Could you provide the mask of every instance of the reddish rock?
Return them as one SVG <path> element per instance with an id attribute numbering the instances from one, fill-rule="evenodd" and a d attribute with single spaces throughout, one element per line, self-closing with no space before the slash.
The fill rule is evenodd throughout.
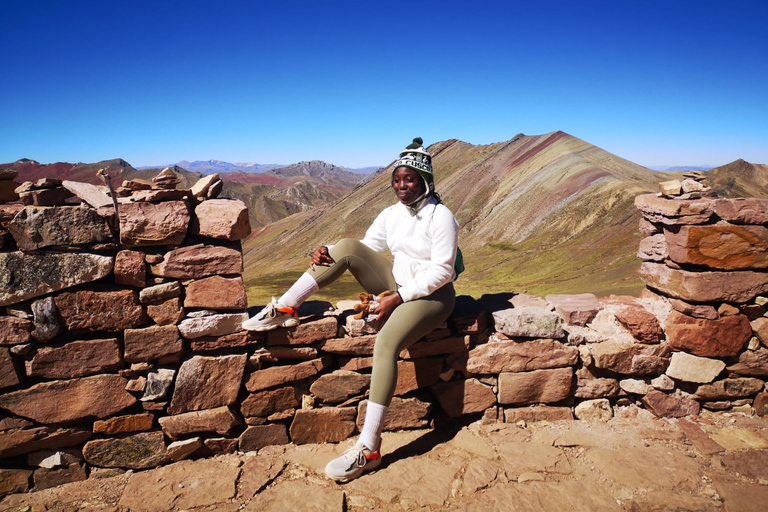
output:
<path id="1" fill-rule="evenodd" d="M 338 403 L 342 402 L 350 397 L 363 393 L 365 389 L 370 386 L 371 376 L 361 374 L 352 371 L 338 370 L 328 374 L 320 376 L 310 387 L 310 392 L 317 398 L 321 400 L 325 403 Z"/>
<path id="2" fill-rule="evenodd" d="M 193 351 L 198 352 L 214 351 L 222 349 L 228 349 L 241 347 L 245 347 L 250 344 L 258 343 L 259 337 L 255 336 L 247 331 L 240 331 L 231 334 L 215 337 L 202 337 L 190 341 L 190 346 Z"/>
<path id="3" fill-rule="evenodd" d="M 358 358 L 339 358 L 340 369 L 344 370 L 355 371 L 359 371 L 364 369 L 368 369 L 372 368 L 373 364 L 373 357 L 360 357 Z"/>
<path id="4" fill-rule="evenodd" d="M 495 374 L 503 372 L 516 372 L 572 366 L 578 362 L 579 354 L 578 349 L 550 339 L 542 339 L 528 342 L 503 341 L 481 345 L 470 351 L 466 365 L 466 370 L 475 374 Z"/>
<path id="5" fill-rule="evenodd" d="M 171 281 L 169 282 L 164 282 L 147 287 L 143 289 L 139 292 L 139 296 L 141 304 L 155 303 L 175 297 L 179 297 L 182 292 L 181 284 L 177 281 Z"/>
<path id="6" fill-rule="evenodd" d="M 183 436 L 194 433 L 213 432 L 223 435 L 228 435 L 233 428 L 241 424 L 241 422 L 230 410 L 227 406 L 221 406 L 216 408 L 189 412 L 171 416 L 163 416 L 157 419 L 165 435 L 174 440 L 178 439 Z"/>
<path id="7" fill-rule="evenodd" d="M 299 347 L 275 346 L 264 350 L 265 355 L 268 354 L 269 359 L 274 361 L 291 360 L 310 360 L 318 357 L 318 350 L 313 347 Z"/>
<path id="8" fill-rule="evenodd" d="M 621 391 L 618 379 L 608 378 L 602 378 L 594 375 L 586 365 L 576 371 L 576 389 L 574 393 L 575 398 L 591 399 L 617 397 Z"/>
<path id="9" fill-rule="evenodd" d="M 151 430 L 154 422 L 154 417 L 150 412 L 130 415 L 113 417 L 105 420 L 98 420 L 94 422 L 93 427 L 94 433 L 110 435 L 125 433 Z"/>
<path id="10" fill-rule="evenodd" d="M 286 345 L 308 345 L 318 341 L 334 338 L 338 335 L 338 323 L 335 317 L 328 317 L 320 320 L 302 324 L 294 328 L 272 330 L 267 333 L 267 346 Z"/>
<path id="11" fill-rule="evenodd" d="M 241 411 L 244 417 L 267 417 L 274 413 L 296 408 L 300 405 L 296 395 L 296 388 L 289 386 L 287 387 L 250 394 L 241 404 Z"/>
<path id="12" fill-rule="evenodd" d="M 270 425 L 250 426 L 241 434 L 239 441 L 239 450 L 245 452 L 259 450 L 267 446 L 278 445 L 285 445 L 291 443 L 285 425 L 279 424 L 268 424 Z"/>
<path id="13" fill-rule="evenodd" d="M 768 317 L 760 317 L 751 322 L 750 325 L 754 333 L 758 338 L 764 346 L 768 346 Z"/>
<path id="14" fill-rule="evenodd" d="M 194 234 L 198 234 L 202 236 L 233 241 L 242 239 L 249 235 L 251 230 L 247 207 L 242 201 L 230 199 L 211 199 L 198 204 L 195 209 L 195 217 L 196 221 L 193 225 L 192 230 Z"/>
<path id="15" fill-rule="evenodd" d="M 355 429 L 355 420 L 357 412 L 355 408 L 333 408 L 298 410 L 289 429 L 292 442 L 298 445 L 302 444 L 333 443 L 339 442 L 351 436 Z"/>
<path id="16" fill-rule="evenodd" d="M 151 273 L 158 276 L 180 279 L 198 279 L 209 276 L 218 275 L 241 274 L 243 270 L 243 260 L 241 251 L 225 247 L 198 244 L 173 250 L 165 253 L 162 262 L 150 266 Z"/>
<path id="17" fill-rule="evenodd" d="M 52 187 L 54 188 L 36 189 L 25 191 L 19 191 L 19 198 L 22 203 L 26 205 L 37 206 L 65 206 L 66 200 L 74 195 L 62 187 Z"/>
<path id="18" fill-rule="evenodd" d="M 400 353 L 400 357 L 406 359 L 416 359 L 447 354 L 453 354 L 467 351 L 470 347 L 469 335 L 459 337 L 451 337 L 440 339 L 433 341 L 420 341 L 412 345 Z"/>
<path id="19" fill-rule="evenodd" d="M 372 356 L 376 339 L 376 335 L 366 335 L 364 336 L 359 336 L 339 338 L 328 339 L 320 344 L 320 349 L 328 353 L 340 355 L 359 356 Z"/>
<path id="20" fill-rule="evenodd" d="M 234 354 L 215 357 L 203 356 L 195 356 L 183 363 L 180 368 L 176 379 L 173 397 L 168 408 L 168 414 L 173 415 L 195 410 L 208 409 L 231 404 L 237 399 L 247 359 L 247 354 Z"/>
<path id="21" fill-rule="evenodd" d="M 717 400 L 726 400 L 742 398 L 754 395 L 762 391 L 764 387 L 764 383 L 761 379 L 753 378 L 728 378 L 711 383 L 699 386 L 693 396 L 697 399 L 710 401 Z"/>
<path id="22" fill-rule="evenodd" d="M 652 389 L 641 398 L 643 403 L 652 413 L 658 417 L 674 417 L 676 418 L 698 414 L 700 410 L 700 404 L 695 400 L 677 395 L 664 393 L 654 389 Z"/>
<path id="23" fill-rule="evenodd" d="M 13 493 L 24 493 L 28 491 L 30 487 L 29 483 L 33 471 L 21 469 L 0 469 L 0 497 Z"/>
<path id="24" fill-rule="evenodd" d="M 755 225 L 768 224 L 768 199 L 760 198 L 724 198 L 715 200 L 714 207 L 715 213 L 723 220 L 737 224 L 750 224 Z"/>
<path id="25" fill-rule="evenodd" d="M 0 316 L 0 345 L 13 345 L 27 343 L 32 340 L 31 333 L 34 324 L 29 320 L 20 318 L 13 316 Z"/>
<path id="26" fill-rule="evenodd" d="M 143 307 L 139 302 L 137 292 L 133 290 L 125 290 L 110 292 L 100 292 L 84 290 L 76 292 L 65 292 L 54 298 L 57 307 L 69 331 L 75 333 L 94 331 L 102 331 L 115 332 L 133 328 L 146 324 L 148 320 Z"/>
<path id="27" fill-rule="evenodd" d="M 59 253 L 49 252 L 37 253 L 8 252 L 0 254 L 0 267 L 8 271 L 0 273 L 0 306 L 9 305 L 105 277 L 111 273 L 114 261 L 113 257 L 82 253 Z"/>
<path id="28" fill-rule="evenodd" d="M 596 368 L 607 370 L 620 374 L 638 376 L 659 375 L 663 373 L 669 364 L 669 359 L 671 351 L 668 345 L 651 345 L 629 344 L 608 341 L 599 343 L 591 344 L 588 347 Z"/>
<path id="29" fill-rule="evenodd" d="M 10 349 L 4 347 L 0 347 L 0 388 L 14 386 L 20 383 L 22 377 L 10 354 Z"/>
<path id="30" fill-rule="evenodd" d="M 203 447 L 203 440 L 199 437 L 195 437 L 193 438 L 187 439 L 180 441 L 176 441 L 169 444 L 166 449 L 169 456 L 172 461 L 175 462 L 186 459 Z"/>
<path id="31" fill-rule="evenodd" d="M 168 463 L 170 459 L 167 454 L 162 432 L 147 432 L 120 438 L 100 439 L 88 441 L 83 448 L 83 455 L 86 461 L 93 466 L 102 467 L 132 469 L 136 470 L 153 468 Z"/>
<path id="32" fill-rule="evenodd" d="M 426 358 L 408 361 L 397 361 L 398 377 L 394 394 L 398 396 L 402 395 L 414 390 L 430 386 L 434 384 L 438 381 L 443 366 L 443 362 L 442 358 Z"/>
<path id="33" fill-rule="evenodd" d="M 712 320 L 717 320 L 719 316 L 717 309 L 710 305 L 697 305 L 688 303 L 678 299 L 668 298 L 670 305 L 677 311 L 686 315 L 697 318 L 702 318 Z"/>
<path id="34" fill-rule="evenodd" d="M 463 381 L 457 381 L 441 382 L 435 385 L 431 388 L 444 411 L 451 417 L 457 417 L 466 414 L 481 412 L 496 404 L 496 397 L 492 389 L 488 386 L 475 379 L 468 379 Z"/>
<path id="35" fill-rule="evenodd" d="M 564 322 L 571 325 L 585 326 L 594 319 L 598 312 L 603 309 L 596 296 L 590 293 L 584 293 L 582 294 L 557 294 L 545 296 L 545 299 L 554 307 L 556 312 L 563 318 Z"/>
<path id="36" fill-rule="evenodd" d="M 176 326 L 172 325 L 161 326 L 156 325 L 141 329 L 126 329 L 124 337 L 124 357 L 126 362 L 137 362 L 152 361 L 165 357 L 179 354 L 183 352 L 183 344 Z"/>
<path id="37" fill-rule="evenodd" d="M 11 416 L 0 419 L 0 432 L 2 431 L 14 429 L 30 427 L 34 425 L 33 423 L 25 419 Z"/>
<path id="38" fill-rule="evenodd" d="M 20 185 L 18 182 L 5 180 L 0 180 L 0 203 L 15 201 L 19 199 L 19 195 L 14 191 Z"/>
<path id="39" fill-rule="evenodd" d="M 500 373 L 498 384 L 498 403 L 507 405 L 514 404 L 553 403 L 563 400 L 569 396 L 573 377 L 573 370 L 569 368 L 547 370 L 538 370 L 530 372 L 514 373 Z"/>
<path id="40" fill-rule="evenodd" d="M 709 320 L 690 317 L 672 310 L 666 322 L 666 331 L 670 346 L 675 349 L 688 352 L 704 357 L 729 357 L 736 356 L 753 334 L 748 318 L 743 315 L 725 317 L 719 320 Z"/>
<path id="41" fill-rule="evenodd" d="M 394 431 L 407 429 L 426 428 L 429 424 L 429 419 L 432 407 L 430 403 L 414 398 L 404 399 L 394 396 L 389 406 L 385 417 L 383 430 L 388 431 Z M 367 411 L 368 400 L 364 400 L 358 405 L 357 424 L 358 431 L 362 431 L 365 415 Z"/>
<path id="42" fill-rule="evenodd" d="M 119 284 L 141 288 L 145 287 L 146 283 L 146 270 L 145 253 L 138 251 L 124 250 L 118 252 L 115 258 L 115 265 L 114 269 L 115 277 L 115 282 Z"/>
<path id="43" fill-rule="evenodd" d="M 246 389 L 250 392 L 254 392 L 287 383 L 308 378 L 316 375 L 331 364 L 331 357 L 325 356 L 326 357 L 286 366 L 277 366 L 255 371 L 249 377 L 246 383 Z"/>
<path id="44" fill-rule="evenodd" d="M 120 240 L 121 245 L 130 246 L 180 245 L 186 235 L 190 220 L 189 204 L 183 201 L 167 201 L 159 203 L 139 202 L 121 204 L 119 208 Z"/>
<path id="45" fill-rule="evenodd" d="M 49 469 L 47 468 L 40 468 L 34 471 L 33 479 L 35 491 L 51 488 L 68 483 L 86 480 L 88 477 L 85 466 L 79 463 L 71 463 L 65 467 Z"/>
<path id="46" fill-rule="evenodd" d="M 640 242 L 637 257 L 642 260 L 647 261 L 664 261 L 669 256 L 668 254 L 665 237 L 661 232 L 644 238 Z"/>
<path id="47" fill-rule="evenodd" d="M 520 421 L 530 422 L 574 420 L 574 416 L 570 407 L 557 407 L 542 405 L 536 405 L 528 407 L 517 407 L 504 409 L 504 423 L 516 423 Z"/>
<path id="48" fill-rule="evenodd" d="M 699 425 L 685 419 L 679 419 L 677 422 L 678 427 L 682 430 L 689 442 L 693 444 L 697 451 L 703 455 L 707 456 L 725 451 L 726 450 L 714 441 L 703 431 Z"/>
<path id="49" fill-rule="evenodd" d="M 768 227 L 756 225 L 741 226 L 729 224 L 689 226 L 678 226 L 665 229 L 665 236 L 670 258 L 680 264 L 700 265 L 715 269 L 731 270 L 768 268 Z"/>
<path id="50" fill-rule="evenodd" d="M 169 325 L 178 324 L 184 317 L 184 311 L 181 305 L 181 301 L 179 297 L 174 297 L 155 304 L 151 304 L 147 305 L 147 315 L 158 325 Z"/>
<path id="51" fill-rule="evenodd" d="M 0 458 L 14 457 L 22 454 L 44 450 L 54 450 L 60 448 L 74 446 L 82 443 L 91 437 L 92 431 L 73 428 L 37 427 L 29 429 L 15 429 L 4 432 L 0 436 Z"/>
<path id="52" fill-rule="evenodd" d="M 131 394 L 125 391 L 126 379 L 117 375 L 98 375 L 71 380 L 62 380 L 39 383 L 29 388 L 0 395 L 0 407 L 20 416 L 28 418 L 43 424 L 61 423 L 93 417 L 104 418 L 112 415 L 134 404 L 136 400 Z"/>
<path id="53" fill-rule="evenodd" d="M 40 377 L 56 379 L 69 379 L 119 369 L 122 365 L 120 350 L 117 339 L 111 338 L 71 342 L 59 347 L 40 347 L 26 363 L 27 375 L 31 377 Z"/>
<path id="54" fill-rule="evenodd" d="M 207 308 L 221 310 L 241 310 L 247 308 L 247 301 L 244 283 L 241 276 L 227 278 L 220 276 L 213 276 L 193 281 L 185 287 L 184 308 Z"/>
<path id="55" fill-rule="evenodd" d="M 8 227 L 20 250 L 32 251 L 51 246 L 73 245 L 88 244 L 106 241 L 112 239 L 112 234 L 104 218 L 98 215 L 93 209 L 84 207 L 39 207 L 27 206 L 16 215 Z"/>
<path id="56" fill-rule="evenodd" d="M 756 395 L 752 405 L 756 415 L 762 417 L 768 416 L 768 392 L 763 392 Z"/>
<path id="57" fill-rule="evenodd" d="M 644 262 L 640 268 L 640 277 L 648 286 L 660 292 L 664 295 L 691 302 L 721 302 L 746 303 L 758 295 L 768 292 L 768 273 L 764 272 L 741 271 L 695 272 L 671 268 L 663 264 L 650 262 Z"/>
<path id="58" fill-rule="evenodd" d="M 703 223 L 710 219 L 714 212 L 714 201 L 707 198 L 691 200 L 670 199 L 659 197 L 655 194 L 641 194 L 635 197 L 635 206 L 642 212 L 644 217 L 651 222 L 668 225 L 675 224 L 698 224 Z"/>
<path id="59" fill-rule="evenodd" d="M 614 314 L 616 318 L 624 327 L 628 329 L 634 338 L 641 343 L 653 344 L 658 343 L 664 338 L 664 333 L 656 316 L 649 312 L 641 306 L 637 305 L 626 305 L 619 309 Z"/>
<path id="60" fill-rule="evenodd" d="M 756 350 L 747 350 L 740 353 L 737 362 L 727 366 L 727 370 L 738 375 L 767 378 L 768 376 L 768 349 L 764 348 Z"/>
<path id="61" fill-rule="evenodd" d="M 207 438 L 203 440 L 204 447 L 213 455 L 233 454 L 238 448 L 238 439 L 222 438 Z"/>

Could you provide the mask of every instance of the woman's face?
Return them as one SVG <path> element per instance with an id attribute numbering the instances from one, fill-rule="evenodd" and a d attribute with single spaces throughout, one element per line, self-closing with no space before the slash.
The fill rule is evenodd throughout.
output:
<path id="1" fill-rule="evenodd" d="M 426 185 L 423 178 L 414 170 L 408 167 L 398 167 L 393 174 L 392 185 L 401 203 L 408 205 L 411 204 L 419 198 L 426 190 Z"/>

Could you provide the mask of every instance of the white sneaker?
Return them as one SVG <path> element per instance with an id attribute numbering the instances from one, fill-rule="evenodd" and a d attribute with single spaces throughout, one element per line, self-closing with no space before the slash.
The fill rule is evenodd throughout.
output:
<path id="1" fill-rule="evenodd" d="M 279 326 L 286 327 L 296 327 L 299 323 L 298 314 L 296 308 L 290 307 L 279 307 L 275 298 L 273 296 L 272 302 L 265 307 L 260 313 L 242 323 L 242 327 L 247 330 L 254 331 L 267 331 L 275 329 Z"/>
<path id="2" fill-rule="evenodd" d="M 328 477 L 339 482 L 347 482 L 358 477 L 365 471 L 369 471 L 377 468 L 381 463 L 381 458 L 380 449 L 375 451 L 370 450 L 359 440 L 339 457 L 331 461 L 326 465 L 325 470 Z"/>

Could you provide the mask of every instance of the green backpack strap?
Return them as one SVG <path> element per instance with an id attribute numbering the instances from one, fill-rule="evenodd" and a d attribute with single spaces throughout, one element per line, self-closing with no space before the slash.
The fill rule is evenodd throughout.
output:
<path id="1" fill-rule="evenodd" d="M 454 268 L 456 275 L 456 280 L 458 277 L 465 269 L 463 258 L 461 250 L 457 246 L 457 252 L 455 261 Z"/>

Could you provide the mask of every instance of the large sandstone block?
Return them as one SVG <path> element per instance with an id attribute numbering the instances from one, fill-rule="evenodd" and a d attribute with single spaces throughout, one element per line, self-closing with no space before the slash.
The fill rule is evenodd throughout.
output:
<path id="1" fill-rule="evenodd" d="M 356 408 L 352 407 L 297 410 L 289 430 L 292 441 L 296 444 L 337 443 L 351 436 L 355 429 Z"/>
<path id="2" fill-rule="evenodd" d="M 205 356 L 195 356 L 183 362 L 177 375 L 173 397 L 168 408 L 168 414 L 173 415 L 195 410 L 208 409 L 232 404 L 237 399 L 247 359 L 247 354 L 233 354 L 215 357 Z"/>
<path id="3" fill-rule="evenodd" d="M 688 352 L 701 357 L 729 357 L 736 356 L 752 336 L 752 330 L 748 318 L 744 315 L 737 315 L 724 317 L 718 320 L 712 320 L 690 317 L 673 310 L 668 317 L 666 324 L 666 331 L 670 346 L 675 349 Z"/>
<path id="4" fill-rule="evenodd" d="M 331 364 L 331 359 L 328 355 L 320 358 L 291 365 L 281 366 L 277 366 L 255 371 L 250 375 L 246 383 L 246 389 L 250 392 L 254 392 L 287 383 L 312 377 L 316 375 Z"/>
<path id="5" fill-rule="evenodd" d="M 168 325 L 162 326 L 155 325 L 140 329 L 126 329 L 124 333 L 124 358 L 126 362 L 146 362 L 156 360 L 164 357 L 177 355 L 183 353 L 183 344 L 178 329 L 175 325 Z"/>
<path id="6" fill-rule="evenodd" d="M 193 225 L 192 230 L 194 234 L 198 234 L 202 236 L 233 241 L 242 239 L 249 235 L 251 229 L 249 221 L 247 206 L 241 200 L 223 199 L 211 199 L 198 204 L 195 209 L 195 217 L 196 221 Z"/>
<path id="7" fill-rule="evenodd" d="M 712 216 L 714 212 L 714 201 L 707 198 L 692 200 L 668 199 L 652 194 L 641 194 L 635 197 L 635 205 L 642 213 L 645 218 L 651 222 L 662 223 L 666 225 L 681 224 L 701 224 L 707 222 Z"/>
<path id="8" fill-rule="evenodd" d="M 87 442 L 83 448 L 83 455 L 86 461 L 93 466 L 102 467 L 132 469 L 136 470 L 154 468 L 170 462 L 162 432 L 147 432 L 120 438 L 98 439 Z"/>
<path id="9" fill-rule="evenodd" d="M 247 308 L 246 290 L 241 276 L 232 277 L 212 276 L 190 282 L 185 287 L 184 308 L 207 308 L 219 310 L 241 310 Z"/>
<path id="10" fill-rule="evenodd" d="M 263 341 L 263 337 L 262 333 L 257 333 L 246 331 L 239 331 L 234 333 L 222 336 L 216 336 L 196 338 L 190 342 L 190 348 L 195 352 L 209 352 L 224 349 L 230 349 L 239 347 L 243 347 Z"/>
<path id="11" fill-rule="evenodd" d="M 290 440 L 285 425 L 279 424 L 268 424 L 270 425 L 249 426 L 241 435 L 239 439 L 239 450 L 244 452 L 260 450 L 266 446 L 283 445 L 289 444 Z"/>
<path id="12" fill-rule="evenodd" d="M 756 225 L 746 225 L 719 224 L 715 225 L 691 226 L 678 226 L 666 228 L 664 232 L 670 258 L 677 263 L 699 265 L 715 269 L 732 270 L 768 268 L 768 227 Z"/>
<path id="13" fill-rule="evenodd" d="M 593 320 L 597 314 L 603 307 L 597 299 L 596 295 L 589 293 L 582 294 L 558 294 L 548 295 L 544 298 L 554 307 L 556 312 L 560 315 L 565 323 L 573 325 L 584 326 Z"/>
<path id="14" fill-rule="evenodd" d="M 296 396 L 296 389 L 291 386 L 271 390 L 263 391 L 251 394 L 241 403 L 241 411 L 244 417 L 266 417 L 278 412 L 297 408 L 300 404 Z"/>
<path id="15" fill-rule="evenodd" d="M 149 266 L 152 274 L 164 277 L 180 279 L 198 279 L 204 277 L 221 274 L 226 275 L 243 273 L 243 259 L 240 251 L 226 247 L 198 244 L 173 250 L 164 254 L 162 262 Z"/>
<path id="16" fill-rule="evenodd" d="M 18 370 L 10 354 L 10 349 L 4 347 L 0 347 L 0 388 L 14 386 L 20 383 L 22 376 Z"/>
<path id="17" fill-rule="evenodd" d="M 761 379 L 744 377 L 746 378 L 730 378 L 699 386 L 693 396 L 697 399 L 704 400 L 726 400 L 742 398 L 754 395 L 763 390 L 764 383 Z"/>
<path id="18" fill-rule="evenodd" d="M 551 338 L 558 339 L 564 337 L 561 316 L 544 308 L 534 307 L 524 307 L 502 310 L 493 312 L 493 317 L 497 332 L 513 337 Z"/>
<path id="19" fill-rule="evenodd" d="M 499 377 L 498 402 L 505 405 L 516 404 L 552 403 L 561 401 L 569 396 L 573 377 L 573 370 L 569 368 L 547 370 L 538 370 L 530 372 L 514 373 L 501 373 Z"/>
<path id="20" fill-rule="evenodd" d="M 182 336 L 187 339 L 194 339 L 206 336 L 224 336 L 242 330 L 242 323 L 249 318 L 248 313 L 231 313 L 229 314 L 216 314 L 198 318 L 185 318 L 178 326 L 179 330 Z"/>
<path id="21" fill-rule="evenodd" d="M 560 407 L 541 405 L 535 405 L 533 406 L 508 408 L 504 409 L 504 423 L 516 423 L 520 421 L 530 422 L 574 420 L 574 416 L 570 407 Z"/>
<path id="22" fill-rule="evenodd" d="M 462 380 L 457 381 L 441 382 L 435 385 L 431 388 L 442 408 L 450 417 L 458 417 L 465 414 L 469 414 L 483 411 L 496 404 L 496 396 L 491 387 L 486 385 L 475 379 Z"/>
<path id="23" fill-rule="evenodd" d="M 664 295 L 690 302 L 717 302 L 746 303 L 758 295 L 768 292 L 768 273 L 748 271 L 694 272 L 671 268 L 663 264 L 650 262 L 644 262 L 640 268 L 640 277 L 649 287 L 659 291 Z"/>
<path id="24" fill-rule="evenodd" d="M 167 201 L 159 203 L 141 202 L 121 204 L 119 208 L 120 240 L 121 245 L 130 246 L 180 245 L 187 233 L 190 221 L 189 204 L 183 201 Z"/>
<path id="25" fill-rule="evenodd" d="M 117 416 L 103 420 L 98 420 L 94 422 L 93 429 L 94 433 L 110 435 L 152 430 L 154 419 L 153 414 L 145 413 L 121 416 Z"/>
<path id="26" fill-rule="evenodd" d="M 186 435 L 194 433 L 213 432 L 223 435 L 228 435 L 234 428 L 242 423 L 231 411 L 227 406 L 215 407 L 217 408 L 193 411 L 171 416 L 163 416 L 158 419 L 160 426 L 165 434 L 171 439 L 176 440 Z"/>
<path id="27" fill-rule="evenodd" d="M 115 273 L 115 282 L 118 284 L 140 288 L 144 288 L 146 284 L 146 266 L 145 255 L 142 251 L 123 250 L 118 252 L 115 258 L 114 275 Z"/>
<path id="28" fill-rule="evenodd" d="M 95 208 L 106 207 L 113 206 L 112 198 L 104 193 L 92 184 L 65 180 L 61 182 L 63 187 L 86 203 Z"/>
<path id="29" fill-rule="evenodd" d="M 119 369 L 122 364 L 118 340 L 114 338 L 89 340 L 71 342 L 59 347 L 40 347 L 26 363 L 27 375 L 31 377 L 40 377 L 56 379 L 69 379 Z"/>
<path id="30" fill-rule="evenodd" d="M 397 382 L 394 393 L 397 396 L 402 395 L 414 390 L 430 386 L 438 382 L 443 365 L 443 358 L 424 358 L 414 360 L 397 362 L 398 375 Z"/>
<path id="31" fill-rule="evenodd" d="M 308 345 L 318 341 L 334 338 L 338 335 L 338 323 L 335 317 L 328 317 L 315 321 L 301 324 L 294 328 L 272 330 L 267 333 L 267 346 L 288 345 Z"/>
<path id="32" fill-rule="evenodd" d="M 341 338 L 328 339 L 320 343 L 320 349 L 327 353 L 339 355 L 358 356 L 372 356 L 376 339 L 375 335 L 357 336 L 352 336 Z"/>
<path id="33" fill-rule="evenodd" d="M 550 339 L 544 339 L 526 342 L 503 341 L 483 344 L 470 351 L 465 370 L 475 374 L 495 374 L 505 372 L 516 372 L 555 368 L 575 365 L 578 361 L 579 355 L 578 349 Z"/>
<path id="34" fill-rule="evenodd" d="M 614 315 L 618 322 L 630 331 L 634 339 L 641 343 L 653 344 L 658 343 L 664 338 L 664 333 L 656 316 L 651 313 L 641 306 L 629 304 L 615 310 Z"/>
<path id="35" fill-rule="evenodd" d="M 30 486 L 29 482 L 32 475 L 32 471 L 24 469 L 0 469 L 0 497 L 13 493 L 24 493 L 28 491 Z M 1 193 L 0 195 L 0 199 L 4 199 Z"/>
<path id="36" fill-rule="evenodd" d="M 705 383 L 712 382 L 722 371 L 726 366 L 725 362 L 715 359 L 699 357 L 683 352 L 674 352 L 671 357 L 670 364 L 666 371 L 666 375 L 670 377 L 684 382 Z"/>
<path id="37" fill-rule="evenodd" d="M 357 373 L 357 372 L 342 370 L 338 370 L 331 373 L 319 377 L 310 387 L 310 392 L 317 398 L 321 400 L 325 403 L 339 403 L 344 401 L 350 397 L 363 393 L 365 389 L 370 386 L 371 376 Z"/>
<path id="38" fill-rule="evenodd" d="M 10 232 L 16 241 L 19 248 L 26 251 L 32 251 L 45 247 L 87 244 L 101 242 L 112 239 L 112 234 L 104 218 L 98 215 L 94 209 L 82 207 L 37 207 L 27 206 L 15 216 L 9 227 Z"/>
<path id="39" fill-rule="evenodd" d="M 184 317 L 184 311 L 181 305 L 181 301 L 178 297 L 174 297 L 157 303 L 147 305 L 147 315 L 158 325 L 167 325 L 178 324 Z"/>
<path id="40" fill-rule="evenodd" d="M 764 378 L 768 377 L 768 349 L 763 348 L 754 351 L 750 350 L 746 350 L 739 354 L 738 361 L 732 364 L 727 367 L 728 371 L 744 376 L 760 377 Z"/>
<path id="41" fill-rule="evenodd" d="M 714 207 L 715 213 L 723 220 L 737 224 L 750 224 L 755 225 L 768 224 L 768 199 L 760 198 L 724 198 L 715 200 Z"/>
<path id="42" fill-rule="evenodd" d="M 145 310 L 139 301 L 136 290 L 124 290 L 109 292 L 101 292 L 84 290 L 76 292 L 65 292 L 55 297 L 55 303 L 69 331 L 75 333 L 99 331 L 115 332 L 140 326 L 149 322 Z"/>
<path id="43" fill-rule="evenodd" d="M 5 345 L 14 345 L 28 343 L 31 339 L 31 332 L 34 324 L 29 320 L 12 316 L 0 316 L 0 346 Z"/>
<path id="44" fill-rule="evenodd" d="M 398 397 L 393 397 L 384 420 L 383 430 L 388 431 L 394 431 L 407 429 L 426 428 L 429 424 L 429 419 L 432 407 L 430 403 L 422 401 L 416 398 L 403 399 Z M 357 422 L 357 429 L 362 432 L 365 416 L 367 410 L 368 400 L 364 400 L 358 405 Z"/>
<path id="45" fill-rule="evenodd" d="M 29 418 L 39 423 L 46 424 L 60 423 L 94 417 L 104 418 L 114 414 L 136 403 L 136 399 L 124 389 L 127 381 L 118 375 L 98 375 L 71 380 L 62 380 L 40 383 L 27 388 L 0 396 L 0 407 L 22 417 Z"/>
<path id="46" fill-rule="evenodd" d="M 54 450 L 66 447 L 75 446 L 84 442 L 92 436 L 91 429 L 85 430 L 77 428 L 36 427 L 28 429 L 13 429 L 3 432 L 0 436 L 0 458 L 14 457 L 22 454 L 44 450 Z"/>
<path id="47" fill-rule="evenodd" d="M 645 261 L 654 261 L 663 262 L 669 255 L 667 249 L 666 240 L 663 233 L 659 233 L 643 238 L 640 242 L 637 254 L 638 258 Z"/>
<path id="48" fill-rule="evenodd" d="M 592 344 L 588 346 L 595 367 L 621 374 L 637 376 L 659 375 L 663 373 L 669 364 L 669 359 L 671 351 L 667 345 L 651 345 L 629 344 L 608 341 L 600 343 Z"/>
<path id="49" fill-rule="evenodd" d="M 82 253 L 33 253 L 11 252 L 9 253 L 0 253 L 0 306 L 10 305 L 53 292 L 106 277 L 112 271 L 114 261 L 113 257 Z"/>

